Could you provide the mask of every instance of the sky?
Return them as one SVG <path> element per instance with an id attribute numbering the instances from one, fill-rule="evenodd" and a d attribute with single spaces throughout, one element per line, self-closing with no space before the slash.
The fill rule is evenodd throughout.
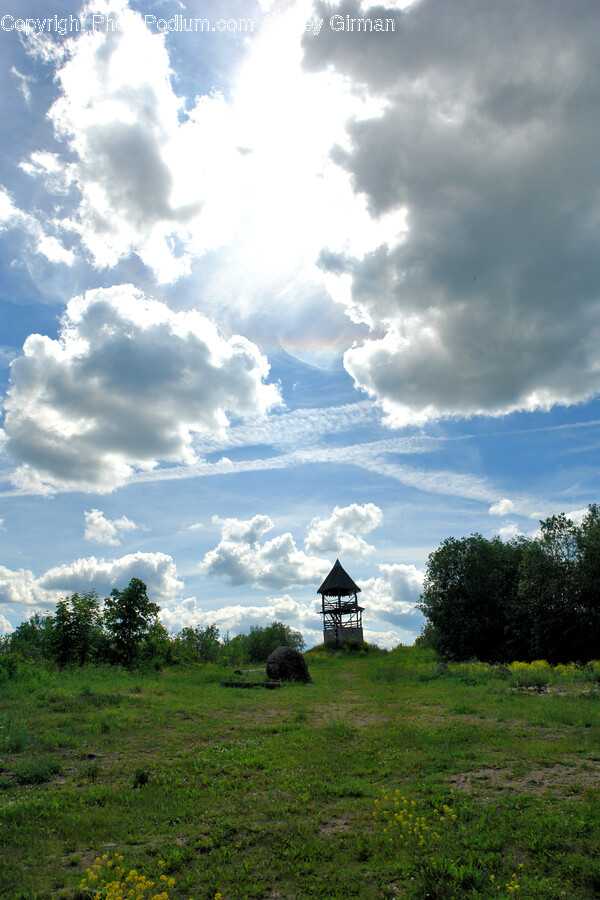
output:
<path id="1" fill-rule="evenodd" d="M 535 535 L 540 519 L 563 511 L 579 522 L 589 503 L 599 501 L 600 392 L 600 8 L 595 0 L 422 0 L 385 5 L 294 0 L 30 2 L 7 0 L 0 17 L 0 635 L 75 592 L 95 589 L 102 598 L 140 577 L 169 632 L 216 623 L 224 637 L 278 620 L 302 632 L 309 647 L 323 639 L 317 589 L 337 558 L 360 587 L 365 638 L 385 648 L 414 642 L 424 622 L 417 604 L 430 555 L 446 537 Z"/>

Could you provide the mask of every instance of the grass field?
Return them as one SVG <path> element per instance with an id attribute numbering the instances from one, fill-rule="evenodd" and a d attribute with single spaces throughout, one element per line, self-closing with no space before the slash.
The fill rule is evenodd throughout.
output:
<path id="1" fill-rule="evenodd" d="M 600 896 L 600 664 L 583 669 L 517 665 L 510 674 L 478 664 L 455 665 L 439 675 L 431 653 L 410 647 L 383 654 L 306 655 L 314 684 L 285 686 L 278 690 L 231 690 L 220 685 L 232 673 L 217 667 L 174 669 L 147 675 L 97 669 L 47 674 L 33 669 L 3 683 L 0 722 L 0 895 L 7 898 L 120 896 L 116 884 L 127 882 L 123 896 L 205 900 L 332 898 L 473 897 L 591 898 Z"/>

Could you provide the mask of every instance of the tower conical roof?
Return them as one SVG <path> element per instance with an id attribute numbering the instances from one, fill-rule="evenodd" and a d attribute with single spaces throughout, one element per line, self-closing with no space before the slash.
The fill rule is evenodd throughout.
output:
<path id="1" fill-rule="evenodd" d="M 330 596 L 348 596 L 360 592 L 361 590 L 350 577 L 341 565 L 337 558 L 334 566 L 317 591 L 320 594 Z"/>

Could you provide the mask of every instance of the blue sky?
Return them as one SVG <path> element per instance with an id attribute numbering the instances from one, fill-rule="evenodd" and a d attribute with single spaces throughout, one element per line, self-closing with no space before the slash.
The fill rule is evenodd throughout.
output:
<path id="1" fill-rule="evenodd" d="M 103 597 L 135 576 L 145 581 L 168 629 L 214 623 L 231 634 L 278 619 L 303 632 L 309 645 L 321 640 L 316 589 L 337 557 L 361 588 L 366 638 L 386 647 L 415 640 L 423 621 L 416 608 L 428 555 L 448 536 L 534 534 L 540 518 L 563 510 L 577 519 L 598 496 L 600 350 L 600 173 L 598 124 L 600 15 L 595 1 L 523 0 L 498 4 L 433 0 L 377 6 L 312 2 L 103 2 L 5 4 L 0 22 L 0 99 L 4 125 L 0 169 L 0 632 L 9 632 L 35 611 L 52 610 L 59 598 L 94 587 Z"/>

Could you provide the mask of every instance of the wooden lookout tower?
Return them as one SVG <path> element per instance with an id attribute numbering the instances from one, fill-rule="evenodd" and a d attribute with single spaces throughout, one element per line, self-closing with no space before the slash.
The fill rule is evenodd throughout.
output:
<path id="1" fill-rule="evenodd" d="M 361 590 L 350 577 L 337 559 L 332 569 L 317 591 L 322 596 L 322 606 L 324 642 L 338 645 L 351 639 L 363 642 L 362 614 L 363 608 L 358 605 L 357 595 Z"/>

